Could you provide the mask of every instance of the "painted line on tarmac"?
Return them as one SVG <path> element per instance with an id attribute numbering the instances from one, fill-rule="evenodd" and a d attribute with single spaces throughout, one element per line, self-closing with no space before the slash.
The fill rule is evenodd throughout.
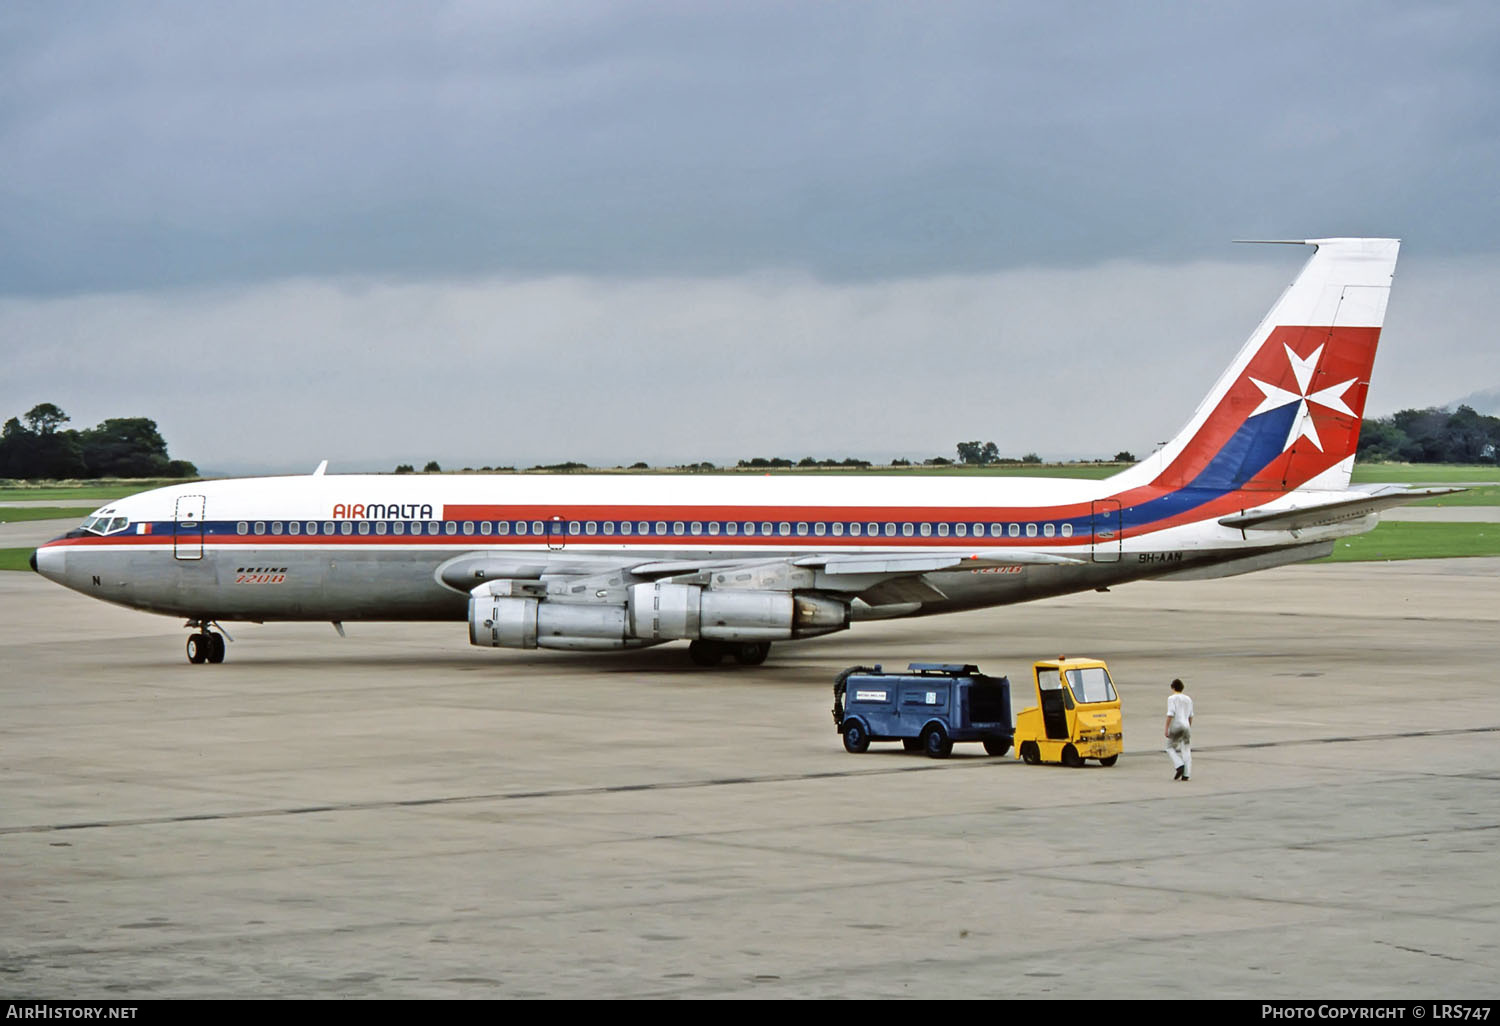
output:
<path id="1" fill-rule="evenodd" d="M 406 808 L 417 808 L 480 802 L 567 798 L 654 791 L 686 790 L 716 787 L 862 777 L 961 768 L 993 767 L 1004 758 L 962 759 L 956 762 L 934 760 L 882 769 L 866 769 L 757 776 L 718 777 L 699 780 L 501 792 L 467 795 L 294 806 L 283 808 L 201 813 L 53 824 L 40 824 L 0 827 L 0 836 L 81 830 L 147 826 Z M 1290 740 L 1198 747 L 1198 754 L 1292 746 L 1452 736 L 1500 732 L 1500 726 L 1490 726 Z M 1156 757 L 1159 752 L 1126 753 Z"/>

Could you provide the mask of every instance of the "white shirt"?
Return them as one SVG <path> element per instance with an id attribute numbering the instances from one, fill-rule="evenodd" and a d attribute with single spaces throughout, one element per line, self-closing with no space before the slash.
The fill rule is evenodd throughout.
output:
<path id="1" fill-rule="evenodd" d="M 1174 693 L 1168 699 L 1167 715 L 1171 718 L 1173 726 L 1182 727 L 1189 727 L 1193 712 L 1193 704 L 1191 698 L 1184 693 Z"/>

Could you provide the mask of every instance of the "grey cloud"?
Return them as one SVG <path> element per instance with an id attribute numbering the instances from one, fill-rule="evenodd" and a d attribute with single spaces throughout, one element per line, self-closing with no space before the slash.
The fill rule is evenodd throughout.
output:
<path id="1" fill-rule="evenodd" d="M 304 274 L 680 276 L 788 268 L 842 280 L 988 271 L 1040 263 L 1076 267 L 1114 256 L 1163 260 L 1214 254 L 1228 237 L 1400 233 L 1448 253 L 1493 252 L 1499 12 L 1490 3 L 1174 4 L 754 4 L 9 5 L 0 16 L 0 154 L 8 171 L 0 192 L 0 289 L 12 296 L 264 280 Z"/>

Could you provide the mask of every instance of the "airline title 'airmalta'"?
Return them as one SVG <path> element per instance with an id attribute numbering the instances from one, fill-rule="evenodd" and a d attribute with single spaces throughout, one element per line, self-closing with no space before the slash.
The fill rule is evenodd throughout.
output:
<path id="1" fill-rule="evenodd" d="M 1316 558 L 1331 552 L 1335 539 L 1373 529 L 1379 511 L 1425 493 L 1349 485 L 1359 429 L 1398 251 L 1397 239 L 1310 239 L 1315 252 L 1176 437 L 1149 458 L 1106 480 L 757 476 L 489 476 L 415 477 L 324 475 L 207 481 L 155 489 L 108 504 L 67 535 L 39 547 L 32 563 L 41 574 L 79 592 L 133 608 L 188 618 L 190 661 L 219 663 L 224 657 L 223 621 L 467 620 L 473 645 L 609 651 L 687 639 L 695 663 L 760 663 L 773 642 L 842 631 L 855 621 L 995 606 L 1147 578 L 1208 579 Z"/>

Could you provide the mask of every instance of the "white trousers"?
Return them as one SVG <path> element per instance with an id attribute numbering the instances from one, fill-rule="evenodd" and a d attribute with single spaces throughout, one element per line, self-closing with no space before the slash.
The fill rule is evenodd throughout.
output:
<path id="1" fill-rule="evenodd" d="M 1166 752 L 1175 768 L 1179 767 L 1183 769 L 1184 776 L 1191 777 L 1191 729 L 1186 726 L 1173 726 L 1168 732 L 1166 747 Z"/>

